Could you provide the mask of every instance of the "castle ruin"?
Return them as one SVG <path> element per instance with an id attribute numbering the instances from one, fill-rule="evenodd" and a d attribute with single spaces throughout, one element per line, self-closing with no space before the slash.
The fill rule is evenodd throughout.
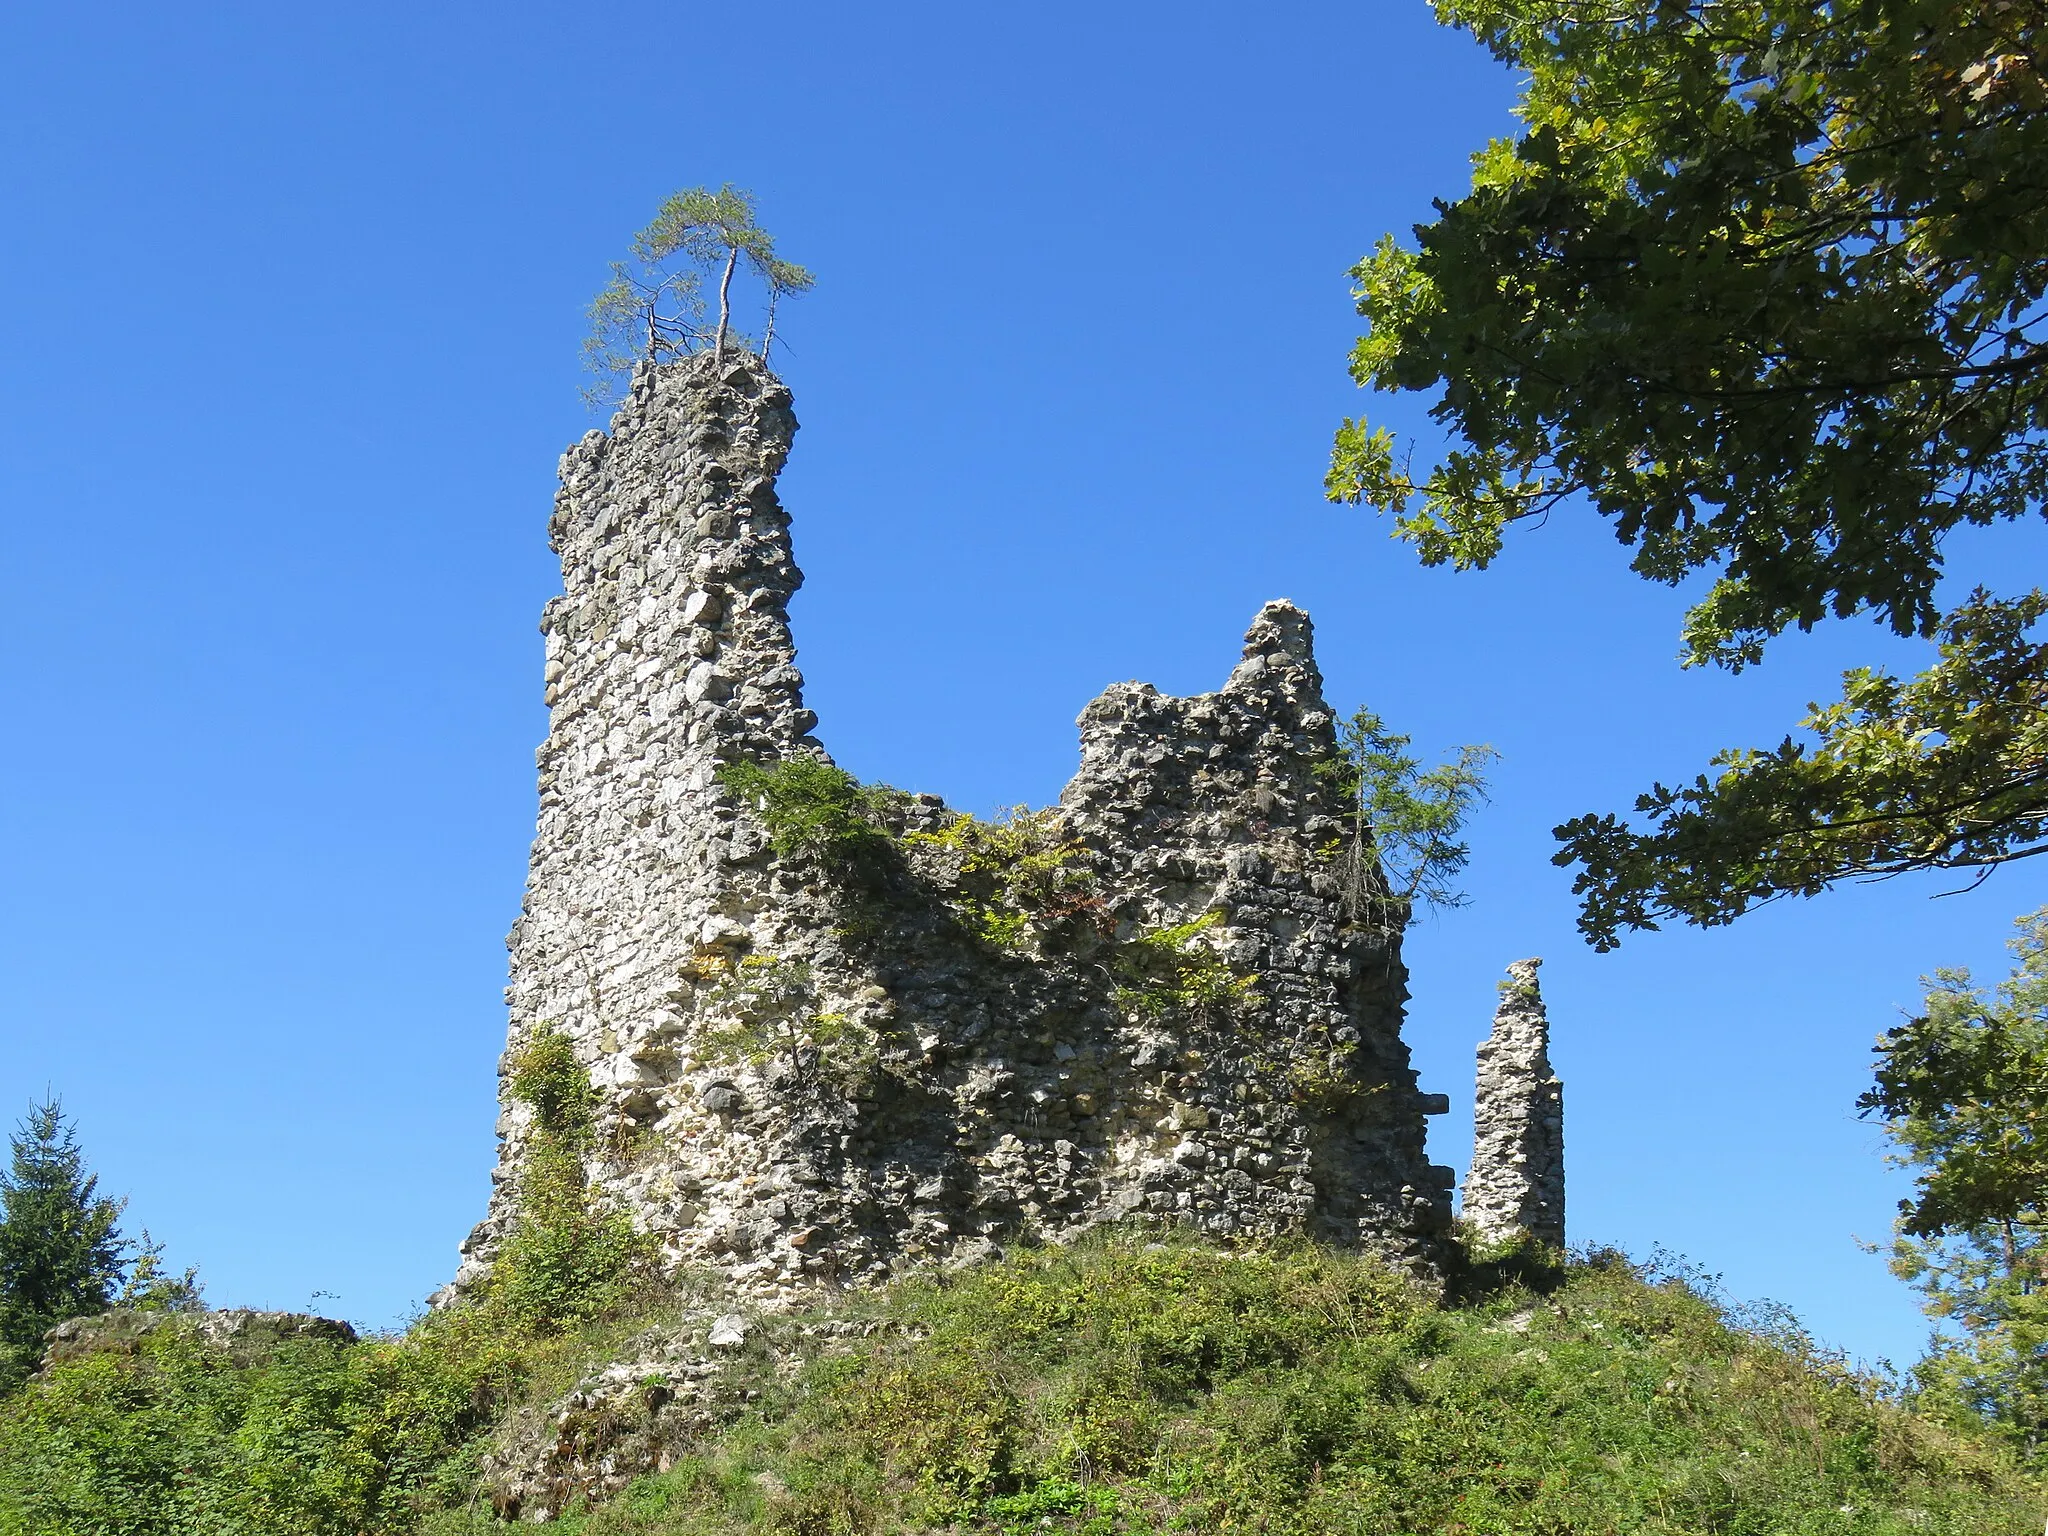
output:
<path id="1" fill-rule="evenodd" d="M 1080 768 L 1054 810 L 995 826 L 962 818 L 934 797 L 875 793 L 863 803 L 877 830 L 862 868 L 839 867 L 819 849 L 777 850 L 759 798 L 735 787 L 733 765 L 829 764 L 804 701 L 786 607 L 801 581 L 775 484 L 797 426 L 788 392 L 757 357 L 731 353 L 640 367 L 608 434 L 592 431 L 565 454 L 550 532 L 565 584 L 543 615 L 549 734 L 539 753 L 540 815 L 523 910 L 511 933 L 510 1060 L 538 1030 L 564 1035 L 595 1088 L 596 1125 L 585 1167 L 592 1191 L 657 1239 L 668 1262 L 721 1270 L 738 1292 L 770 1305 L 822 1284 L 863 1283 L 918 1263 L 972 1259 L 1019 1238 L 1059 1240 L 1106 1220 L 1150 1217 L 1221 1235 L 1297 1232 L 1372 1248 L 1421 1273 L 1437 1268 L 1454 1173 L 1425 1158 L 1425 1117 L 1449 1106 L 1418 1089 L 1401 1033 L 1407 982 L 1397 933 L 1351 912 L 1331 867 L 1348 821 L 1308 615 L 1279 601 L 1252 620 L 1241 661 L 1216 693 L 1174 699 L 1138 682 L 1113 685 L 1080 714 Z M 506 1091 L 490 1212 L 465 1243 L 454 1295 L 484 1277 L 514 1220 L 532 1108 Z"/>
<path id="2" fill-rule="evenodd" d="M 1501 1242 L 1525 1236 L 1553 1248 L 1565 1243 L 1562 1084 L 1552 1069 L 1548 1054 L 1548 1020 L 1537 977 L 1540 958 L 1510 963 L 1490 1037 L 1477 1048 L 1474 1157 L 1465 1182 L 1461 1216 L 1482 1241 Z"/>

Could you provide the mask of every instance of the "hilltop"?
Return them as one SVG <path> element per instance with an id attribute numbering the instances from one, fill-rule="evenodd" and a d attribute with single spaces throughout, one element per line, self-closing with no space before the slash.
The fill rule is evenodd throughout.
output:
<path id="1" fill-rule="evenodd" d="M 401 1338 L 282 1337 L 253 1353 L 221 1350 L 174 1326 L 57 1364 L 0 1407 L 0 1531 L 15 1536 L 100 1532 L 291 1536 L 508 1530 L 499 1512 L 581 1533 L 1166 1532 L 1770 1533 L 1774 1536 L 2032 1536 L 2048 1513 L 2048 1490 L 1987 1441 L 1922 1417 L 1781 1322 L 1766 1326 L 1715 1303 L 1698 1282 L 1599 1253 L 1553 1269 L 1529 1258 L 1466 1270 L 1464 1298 L 1446 1302 L 1371 1256 L 1290 1242 L 1231 1248 L 1124 1232 L 828 1300 L 795 1312 L 732 1311 L 710 1283 L 651 1294 L 572 1335 L 525 1335 L 484 1306 L 431 1316 Z M 593 1511 L 545 1492 L 623 1465 L 653 1467 Z"/>

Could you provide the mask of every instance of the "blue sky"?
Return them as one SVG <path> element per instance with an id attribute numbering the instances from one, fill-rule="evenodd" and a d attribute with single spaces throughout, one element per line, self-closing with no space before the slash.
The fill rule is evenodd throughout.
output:
<path id="1" fill-rule="evenodd" d="M 1362 401 L 1346 378 L 1349 262 L 1462 188 L 1466 153 L 1506 125 L 1513 83 L 1474 46 L 1403 4 L 700 7 L 696 5 L 13 6 L 0 24 L 0 473 L 9 728 L 0 781 L 0 1111 L 61 1092 L 105 1181 L 223 1304 L 309 1305 L 388 1323 L 443 1280 L 487 1190 L 504 953 L 533 823 L 532 749 L 544 734 L 537 613 L 557 581 L 543 537 L 557 453 L 592 424 L 577 396 L 581 308 L 662 195 L 683 184 L 738 182 L 819 287 L 785 318 L 802 432 L 784 486 L 809 583 L 792 610 L 822 736 L 850 769 L 974 809 L 1053 799 L 1075 761 L 1074 715 L 1107 682 L 1138 677 L 1182 693 L 1218 686 L 1259 603 L 1287 595 L 1315 614 L 1333 703 L 1369 703 L 1432 752 L 1484 740 L 1505 754 L 1474 838 L 1470 905 L 1416 930 L 1410 1038 L 1427 1087 L 1453 1096 L 1435 1155 L 1464 1167 L 1472 1062 L 1504 963 L 1541 954 L 1567 1100 L 1573 1237 L 1677 1250 L 1862 1356 L 1912 1357 L 1923 1331 L 1912 1297 L 1853 1241 L 1883 1235 L 1900 1185 L 1853 1109 L 1871 1044 L 1938 964 L 2002 972 L 2009 919 L 2048 899 L 2048 881 L 2022 866 L 1955 900 L 1910 880 L 1765 911 L 1729 930 L 1639 936 L 1608 957 L 1582 947 L 1548 828 L 1695 769 L 1719 746 L 1775 740 L 1845 664 L 1917 653 L 1858 624 L 1795 640 L 1742 679 L 1681 673 L 1672 662 L 1682 597 L 1634 579 L 1604 528 L 1562 515 L 1481 576 L 1422 570 L 1372 516 L 1324 505 L 1318 486 L 1331 427 L 1361 405 L 1427 438 L 1413 403 Z M 1954 549 L 1963 577 L 2040 568 L 2041 536 L 2007 529 Z"/>

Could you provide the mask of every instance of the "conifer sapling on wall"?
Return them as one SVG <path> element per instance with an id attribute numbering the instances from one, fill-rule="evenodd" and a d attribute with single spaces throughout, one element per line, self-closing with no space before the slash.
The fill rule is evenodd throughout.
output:
<path id="1" fill-rule="evenodd" d="M 760 356 L 765 364 L 772 348 L 780 300 L 807 292 L 816 281 L 807 269 L 776 256 L 774 238 L 758 224 L 753 194 L 728 183 L 715 191 L 702 187 L 679 190 L 664 201 L 653 220 L 633 238 L 630 260 L 612 263 L 612 277 L 589 307 L 592 330 L 584 345 L 586 366 L 601 379 L 584 392 L 593 409 L 611 403 L 621 382 L 640 361 L 656 362 L 694 351 L 707 343 L 721 359 L 732 336 L 733 280 L 743 268 L 760 283 L 766 298 Z M 716 322 L 708 322 L 701 284 L 714 275 L 717 283 Z"/>

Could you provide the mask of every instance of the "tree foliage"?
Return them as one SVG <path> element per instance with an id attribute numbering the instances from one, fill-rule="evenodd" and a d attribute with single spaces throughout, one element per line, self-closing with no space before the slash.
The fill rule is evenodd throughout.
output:
<path id="1" fill-rule="evenodd" d="M 1881 1037 L 1876 1085 L 1858 1104 L 1864 1114 L 1881 1116 L 1905 1163 L 1917 1170 L 1915 1197 L 1901 1206 L 1903 1229 L 1914 1237 L 1936 1236 L 1986 1223 L 2048 1223 L 2048 907 L 2020 920 L 2012 947 L 2019 961 L 2013 973 L 1990 994 L 1974 986 L 1967 969 L 1938 971 L 1924 997 L 1925 1012 Z"/>
<path id="2" fill-rule="evenodd" d="M 1924 1309 L 1937 1326 L 1926 1355 L 1912 1369 L 1916 1408 L 1964 1427 L 1985 1427 L 2009 1442 L 2024 1461 L 2039 1469 L 2048 1435 L 2048 1295 L 2041 1286 L 2048 1245 L 2038 1227 L 2001 1228 L 1979 1225 L 1937 1241 L 1897 1237 L 1891 1252 L 1892 1272 L 1921 1290 Z"/>
<path id="3" fill-rule="evenodd" d="M 1485 770 L 1498 755 L 1489 745 L 1466 745 L 1449 761 L 1427 769 L 1409 750 L 1412 738 L 1391 732 L 1375 712 L 1363 708 L 1338 726 L 1339 755 L 1321 768 L 1345 800 L 1350 826 L 1333 851 L 1348 918 L 1397 930 L 1411 922 L 1417 902 L 1436 907 L 1458 907 L 1468 899 L 1455 883 L 1469 859 L 1469 846 L 1458 838 L 1472 810 L 1486 799 Z"/>
<path id="4" fill-rule="evenodd" d="M 1859 1101 L 1862 1113 L 1881 1117 L 1898 1150 L 1894 1160 L 1915 1171 L 1915 1195 L 1901 1204 L 1893 1270 L 1922 1289 L 1929 1315 L 1959 1331 L 1942 1333 L 1917 1372 L 1923 1392 L 1938 1406 L 1991 1423 L 2031 1457 L 2040 1457 L 2048 1429 L 2048 907 L 2021 920 L 2013 946 L 2019 962 L 2011 976 L 1987 994 L 1962 969 L 1937 972 L 1925 996 L 1925 1012 L 1881 1037 L 1875 1087 Z"/>
<path id="5" fill-rule="evenodd" d="M 590 306 L 591 333 L 585 343 L 586 365 L 601 378 L 588 393 L 594 405 L 611 399 L 619 382 L 639 361 L 658 361 L 708 346 L 721 357 L 732 335 L 734 277 L 743 269 L 759 283 L 765 300 L 760 355 L 765 363 L 772 347 L 777 310 L 783 298 L 802 294 L 815 285 L 811 272 L 776 255 L 774 238 L 759 225 L 753 194 L 727 183 L 716 191 L 701 187 L 677 191 L 664 201 L 653 220 L 633 238 L 630 260 L 612 264 L 612 277 Z M 716 278 L 716 318 L 710 319 L 702 288 L 707 278 Z"/>
<path id="6" fill-rule="evenodd" d="M 2028 634 L 2048 605 L 2039 593 L 2006 602 L 1980 591 L 1943 621 L 1936 664 L 1907 681 L 1870 667 L 1846 673 L 1842 699 L 1810 708 L 1801 724 L 1813 742 L 1786 737 L 1775 749 L 1725 751 L 1711 760 L 1718 773 L 1676 788 L 1657 785 L 1635 803 L 1651 824 L 1640 831 L 1611 814 L 1581 816 L 1558 829 L 1568 848 L 1558 859 L 1583 864 L 1574 887 L 1585 902 L 1579 926 L 1599 949 L 1613 948 L 1622 928 L 1653 928 L 1668 915 L 1707 925 L 1727 922 L 1757 904 L 1789 895 L 1811 896 L 1845 875 L 1883 877 L 1922 869 L 1991 867 L 2048 851 L 2048 648 Z"/>
<path id="7" fill-rule="evenodd" d="M 179 1283 L 161 1275 L 159 1249 L 146 1238 L 139 1247 L 122 1237 L 118 1223 L 126 1202 L 99 1194 L 97 1176 L 88 1172 L 76 1132 L 55 1098 L 32 1105 L 11 1139 L 11 1168 L 0 1176 L 0 1387 L 9 1384 L 38 1360 L 45 1331 L 61 1320 L 105 1311 L 117 1298 L 147 1304 L 180 1299 L 172 1291 L 195 1292 L 190 1273 Z"/>
<path id="8" fill-rule="evenodd" d="M 1352 356 L 1354 377 L 1374 389 L 1428 392 L 1457 446 L 1418 470 L 1383 426 L 1345 422 L 1328 479 L 1331 496 L 1385 507 L 1427 563 L 1485 567 L 1512 528 L 1585 503 L 1610 520 L 1639 574 L 1669 584 L 1713 578 L 1685 622 L 1685 659 L 1741 669 L 1786 629 L 1868 612 L 1902 635 L 1941 636 L 1950 647 L 1924 689 L 1852 672 L 1842 702 L 1815 713 L 1818 752 L 1726 753 L 1718 783 L 1645 796 L 1656 829 L 1637 836 L 1609 816 L 1568 823 L 1559 863 L 1581 862 L 1587 936 L 1604 947 L 1663 916 L 1722 923 L 1771 893 L 1808 894 L 1838 879 L 1929 866 L 1983 867 L 2028 853 L 2048 788 L 2037 744 L 2044 653 L 2010 634 L 2041 616 L 2039 600 L 1977 597 L 1945 614 L 1937 593 L 1946 533 L 2040 513 L 2048 464 L 2048 218 L 2048 94 L 2035 67 L 2045 9 L 2037 0 L 1839 0 L 1615 0 L 1437 0 L 1437 11 L 1525 75 L 1521 132 L 1476 154 L 1471 190 L 1419 229 L 1412 250 L 1388 239 L 1354 270 L 1367 331 Z M 1948 753 L 1917 713 L 1958 683 L 1996 724 L 1965 752 Z M 1972 636 L 2003 625 L 2002 653 L 1971 669 Z M 1910 740 L 1909 751 L 1859 751 L 1872 738 Z"/>

